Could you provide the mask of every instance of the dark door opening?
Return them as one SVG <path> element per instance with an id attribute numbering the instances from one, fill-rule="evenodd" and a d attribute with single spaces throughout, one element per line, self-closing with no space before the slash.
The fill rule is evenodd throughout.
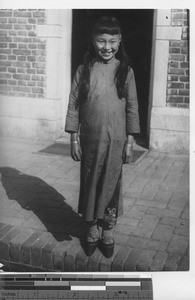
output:
<path id="1" fill-rule="evenodd" d="M 149 139 L 147 130 L 148 118 L 149 96 L 150 76 L 152 43 L 153 19 L 154 10 L 150 9 L 74 9 L 73 12 L 72 37 L 72 78 L 79 64 L 82 64 L 83 56 L 87 49 L 87 35 L 90 24 L 98 17 L 106 15 L 111 15 L 117 18 L 121 25 L 123 33 L 125 49 L 132 61 L 132 66 L 134 70 L 137 88 L 141 133 L 137 138 L 137 143 L 142 146 L 148 148 L 148 141 Z"/>

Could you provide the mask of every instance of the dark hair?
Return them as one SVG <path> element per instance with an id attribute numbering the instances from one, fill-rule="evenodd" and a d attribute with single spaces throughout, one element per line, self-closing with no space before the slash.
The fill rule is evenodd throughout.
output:
<path id="1" fill-rule="evenodd" d="M 113 35 L 117 34 L 121 34 L 121 28 L 117 19 L 113 17 L 107 16 L 98 19 L 92 27 L 88 49 L 84 57 L 83 67 L 80 85 L 78 101 L 81 102 L 86 98 L 89 89 L 90 73 L 92 67 L 96 60 L 96 53 L 94 47 L 92 43 L 92 38 L 94 35 L 107 33 L 108 34 Z M 120 62 L 115 75 L 115 82 L 118 96 L 121 100 L 121 98 L 126 97 L 125 87 L 125 83 L 128 71 L 128 67 L 130 64 L 130 60 L 125 51 L 122 38 L 120 44 L 117 56 Z"/>

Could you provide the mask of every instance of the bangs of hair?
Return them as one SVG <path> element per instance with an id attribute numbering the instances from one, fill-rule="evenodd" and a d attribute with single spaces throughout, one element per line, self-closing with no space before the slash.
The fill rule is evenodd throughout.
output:
<path id="1" fill-rule="evenodd" d="M 102 17 L 97 21 L 92 30 L 92 35 L 103 34 L 111 34 L 109 35 L 121 34 L 121 30 L 117 20 L 113 17 Z"/>

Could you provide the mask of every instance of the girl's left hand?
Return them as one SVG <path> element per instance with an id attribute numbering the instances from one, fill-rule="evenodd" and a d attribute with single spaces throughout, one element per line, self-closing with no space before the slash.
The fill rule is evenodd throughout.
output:
<path id="1" fill-rule="evenodd" d="M 124 164 L 128 164 L 132 162 L 133 158 L 133 144 L 130 144 L 126 142 L 124 149 L 123 158 L 123 162 Z"/>

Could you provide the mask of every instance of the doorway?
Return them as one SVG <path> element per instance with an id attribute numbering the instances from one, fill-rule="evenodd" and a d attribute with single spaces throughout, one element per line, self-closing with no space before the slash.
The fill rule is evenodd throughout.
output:
<path id="1" fill-rule="evenodd" d="M 72 38 L 72 66 L 71 73 L 73 78 L 75 72 L 79 64 L 82 64 L 83 56 L 87 49 L 87 42 L 88 30 L 94 20 L 95 19 L 101 16 L 107 15 L 116 17 L 120 22 L 124 39 L 124 44 L 126 51 L 132 62 L 132 66 L 134 70 L 136 82 L 139 107 L 139 112 L 141 132 L 136 138 L 136 142 L 143 147 L 148 148 L 149 142 L 149 134 L 147 129 L 149 121 L 149 101 L 151 64 L 152 44 L 153 24 L 153 20 L 154 10 L 150 9 L 73 9 Z"/>

